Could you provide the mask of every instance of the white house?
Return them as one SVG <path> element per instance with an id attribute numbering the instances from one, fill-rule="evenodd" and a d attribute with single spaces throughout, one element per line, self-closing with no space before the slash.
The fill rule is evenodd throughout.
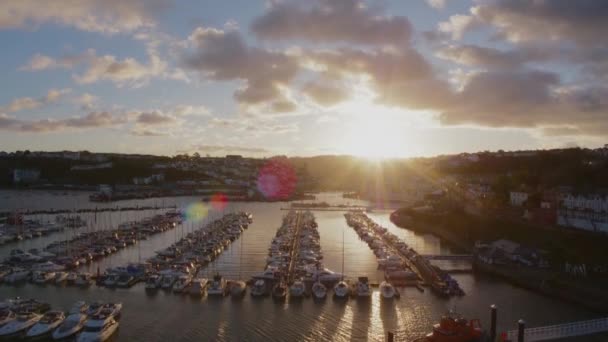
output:
<path id="1" fill-rule="evenodd" d="M 510 202 L 511 206 L 521 206 L 528 200 L 529 194 L 525 192 L 519 191 L 511 191 L 510 194 Z"/>

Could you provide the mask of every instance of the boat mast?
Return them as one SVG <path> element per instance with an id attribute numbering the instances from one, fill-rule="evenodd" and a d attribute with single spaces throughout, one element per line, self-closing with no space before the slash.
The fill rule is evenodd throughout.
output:
<path id="1" fill-rule="evenodd" d="M 344 279 L 344 234 L 345 228 L 343 225 L 342 238 L 342 269 L 341 273 L 342 282 Z"/>

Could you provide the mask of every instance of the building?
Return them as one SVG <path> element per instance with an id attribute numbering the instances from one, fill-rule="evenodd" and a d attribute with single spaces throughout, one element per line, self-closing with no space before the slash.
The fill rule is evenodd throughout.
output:
<path id="1" fill-rule="evenodd" d="M 146 177 L 134 177 L 133 180 L 133 184 L 138 185 L 148 185 L 156 183 L 159 183 L 164 181 L 164 174 L 156 174 Z"/>
<path id="2" fill-rule="evenodd" d="M 510 202 L 511 206 L 521 207 L 528 200 L 529 196 L 530 195 L 526 192 L 520 191 L 511 191 L 510 194 Z"/>
<path id="3" fill-rule="evenodd" d="M 70 170 L 75 171 L 98 170 L 96 169 L 108 169 L 113 167 L 113 163 L 111 162 L 106 162 L 108 163 L 94 164 L 90 164 L 76 165 L 71 167 Z"/>
<path id="4" fill-rule="evenodd" d="M 13 183 L 17 184 L 24 183 L 32 183 L 38 181 L 40 177 L 40 171 L 36 169 L 14 169 L 13 172 Z"/>
<path id="5" fill-rule="evenodd" d="M 581 194 L 577 195 L 569 194 L 564 196 L 558 209 L 557 220 L 558 225 L 596 232 L 608 233 L 608 195 L 596 194 Z"/>

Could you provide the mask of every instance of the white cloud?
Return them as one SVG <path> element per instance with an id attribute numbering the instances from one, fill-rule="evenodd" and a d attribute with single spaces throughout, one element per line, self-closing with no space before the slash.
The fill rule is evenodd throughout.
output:
<path id="1" fill-rule="evenodd" d="M 50 89 L 47 93 L 47 95 L 38 98 L 26 97 L 18 98 L 13 100 L 7 105 L 3 107 L 0 107 L 0 111 L 9 113 L 14 112 L 25 110 L 29 110 L 39 108 L 49 104 L 54 103 L 58 101 L 65 95 L 72 91 L 69 89 Z"/>

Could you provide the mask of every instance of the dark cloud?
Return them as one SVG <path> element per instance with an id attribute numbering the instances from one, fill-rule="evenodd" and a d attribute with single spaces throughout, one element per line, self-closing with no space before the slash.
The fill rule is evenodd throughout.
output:
<path id="1" fill-rule="evenodd" d="M 383 15 L 382 10 L 368 7 L 366 2 L 357 0 L 315 0 L 303 2 L 290 1 L 274 3 L 264 15 L 253 21 L 251 28 L 254 34 L 261 38 L 271 40 L 303 40 L 318 43 L 347 43 L 381 45 L 407 45 L 411 36 L 412 28 L 407 18 L 399 16 L 395 17 Z"/>
<path id="2" fill-rule="evenodd" d="M 347 100 L 349 96 L 349 92 L 343 84 L 332 84 L 327 82 L 327 80 L 317 80 L 306 84 L 302 89 L 302 92 L 310 97 L 317 103 L 323 106 L 331 106 Z"/>
<path id="3" fill-rule="evenodd" d="M 287 86 L 294 78 L 298 70 L 298 63 L 293 57 L 281 52 L 275 52 L 256 47 L 248 47 L 239 31 L 226 31 L 209 28 L 197 28 L 190 37 L 196 47 L 196 51 L 185 55 L 183 59 L 184 66 L 188 69 L 196 71 L 215 80 L 245 80 L 245 86 L 235 92 L 235 99 L 241 103 L 252 105 L 275 100 L 285 100 L 284 96 L 281 91 L 281 86 Z"/>
<path id="4" fill-rule="evenodd" d="M 138 114 L 136 120 L 136 124 L 147 125 L 162 125 L 173 124 L 178 120 L 170 114 L 166 114 L 159 111 L 154 111 L 152 112 L 143 112 Z"/>

